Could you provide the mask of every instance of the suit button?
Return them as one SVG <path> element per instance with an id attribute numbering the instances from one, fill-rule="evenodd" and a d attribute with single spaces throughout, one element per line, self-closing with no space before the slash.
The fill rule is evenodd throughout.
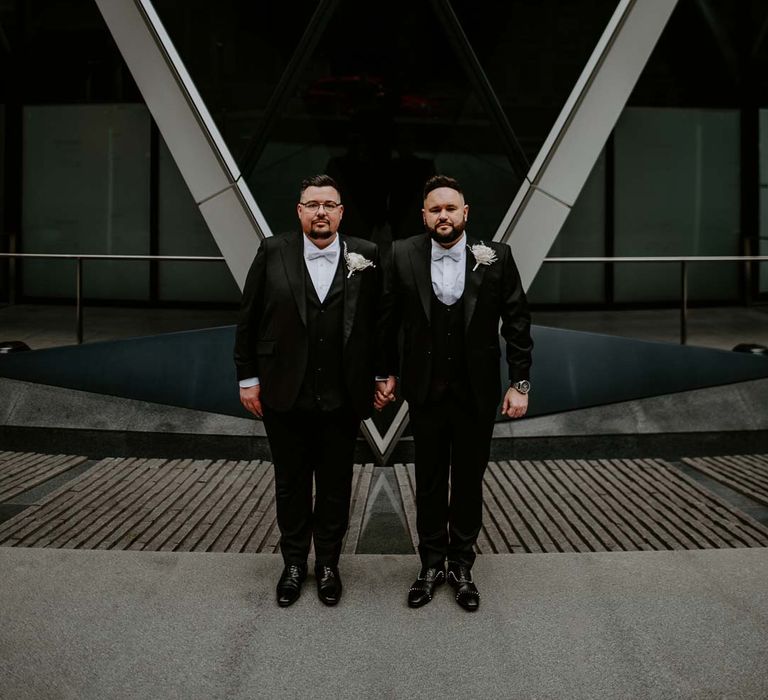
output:
<path id="1" fill-rule="evenodd" d="M 324 340 L 325 339 L 321 338 L 319 340 L 320 343 L 324 342 Z"/>

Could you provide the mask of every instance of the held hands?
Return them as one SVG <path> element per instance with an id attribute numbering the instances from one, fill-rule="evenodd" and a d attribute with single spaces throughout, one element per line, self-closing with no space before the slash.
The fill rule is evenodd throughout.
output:
<path id="1" fill-rule="evenodd" d="M 259 418 L 262 419 L 262 407 L 260 399 L 260 395 L 261 385 L 256 385 L 248 388 L 240 388 L 240 401 L 245 408 Z"/>
<path id="2" fill-rule="evenodd" d="M 376 390 L 374 398 L 374 407 L 380 411 L 387 405 L 396 399 L 395 393 L 396 383 L 396 378 L 391 375 L 386 380 L 380 381 L 376 381 Z"/>
<path id="3" fill-rule="evenodd" d="M 511 418 L 521 418 L 526 414 L 528 406 L 528 394 L 522 394 L 511 386 L 507 391 L 504 397 L 501 413 Z"/>

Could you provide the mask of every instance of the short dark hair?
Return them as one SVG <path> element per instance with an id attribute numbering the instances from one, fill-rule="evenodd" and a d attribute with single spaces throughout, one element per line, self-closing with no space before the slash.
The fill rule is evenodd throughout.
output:
<path id="1" fill-rule="evenodd" d="M 341 191 L 337 183 L 333 178 L 326 174 L 319 174 L 312 177 L 303 179 L 300 186 L 299 200 L 301 200 L 306 189 L 310 187 L 334 187 L 339 194 L 339 198 L 341 199 Z"/>
<path id="2" fill-rule="evenodd" d="M 457 180 L 448 176 L 438 174 L 429 178 L 425 184 L 423 192 L 423 198 L 426 199 L 429 193 L 434 190 L 440 188 L 445 187 L 453 189 L 463 195 L 463 191 Z"/>

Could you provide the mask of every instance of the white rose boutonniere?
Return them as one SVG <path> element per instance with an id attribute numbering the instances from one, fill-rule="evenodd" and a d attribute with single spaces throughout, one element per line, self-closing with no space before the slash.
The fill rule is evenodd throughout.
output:
<path id="1" fill-rule="evenodd" d="M 372 261 L 366 258 L 362 255 L 354 252 L 350 253 L 348 251 L 346 242 L 344 242 L 344 257 L 348 271 L 347 278 L 351 278 L 354 273 L 360 271 L 364 270 L 369 267 L 375 267 Z"/>
<path id="2" fill-rule="evenodd" d="M 495 251 L 481 242 L 481 243 L 470 246 L 470 250 L 474 257 L 476 262 L 472 270 L 473 272 L 477 269 L 479 265 L 484 265 L 489 266 L 497 261 L 497 257 Z"/>

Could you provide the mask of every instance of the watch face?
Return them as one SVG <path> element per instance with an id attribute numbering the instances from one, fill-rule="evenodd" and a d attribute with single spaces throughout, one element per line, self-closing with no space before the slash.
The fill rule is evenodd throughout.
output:
<path id="1" fill-rule="evenodd" d="M 525 394 L 530 391 L 530 382 L 527 380 L 521 380 L 521 381 L 514 383 L 513 386 L 519 393 Z"/>

